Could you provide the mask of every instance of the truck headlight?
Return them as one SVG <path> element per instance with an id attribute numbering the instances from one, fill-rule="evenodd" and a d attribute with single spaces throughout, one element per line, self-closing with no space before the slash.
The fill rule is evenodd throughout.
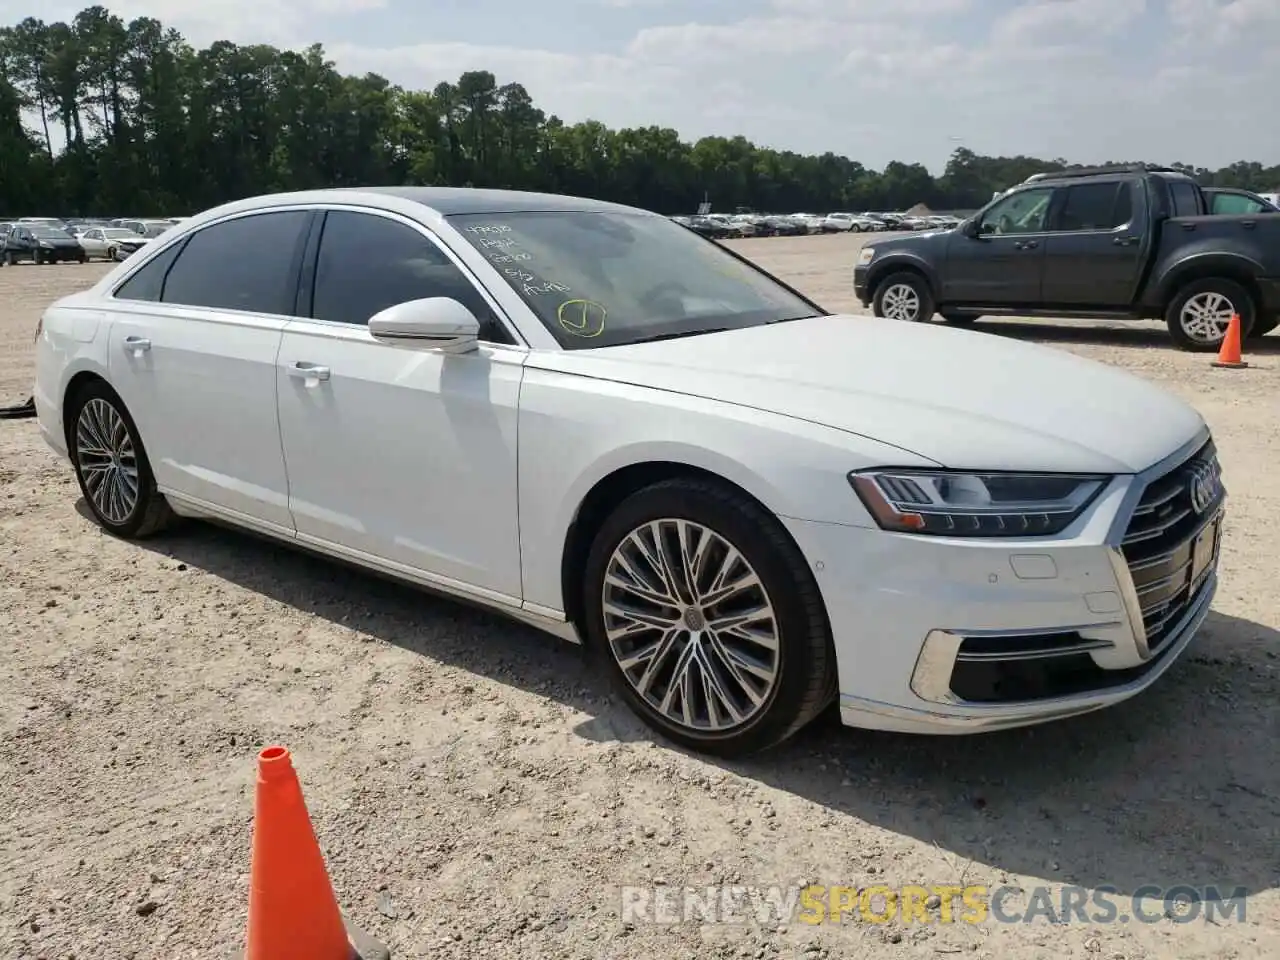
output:
<path id="1" fill-rule="evenodd" d="M 1018 537 L 1056 535 L 1068 527 L 1107 484 L 1108 477 L 1083 475 L 896 470 L 867 470 L 848 474 L 852 487 L 882 529 L 898 532 L 955 537 Z"/>

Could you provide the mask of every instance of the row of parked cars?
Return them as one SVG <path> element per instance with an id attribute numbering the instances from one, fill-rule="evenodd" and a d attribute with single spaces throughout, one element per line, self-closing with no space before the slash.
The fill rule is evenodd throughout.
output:
<path id="1" fill-rule="evenodd" d="M 674 221 L 699 233 L 717 239 L 725 239 L 760 236 L 792 236 L 822 233 L 854 233 L 895 231 L 912 232 L 955 228 L 961 219 L 948 215 L 910 215 L 903 213 L 860 213 L 836 212 L 823 215 L 807 213 L 781 214 L 763 214 L 741 212 L 733 214 L 705 214 L 671 217 Z"/>
<path id="2" fill-rule="evenodd" d="M 181 222 L 184 218 L 168 218 L 66 219 L 46 217 L 24 217 L 16 220 L 0 221 L 0 256 L 4 264 L 12 265 L 23 260 L 39 264 L 73 261 L 84 263 L 93 258 L 122 261 L 151 240 Z"/>

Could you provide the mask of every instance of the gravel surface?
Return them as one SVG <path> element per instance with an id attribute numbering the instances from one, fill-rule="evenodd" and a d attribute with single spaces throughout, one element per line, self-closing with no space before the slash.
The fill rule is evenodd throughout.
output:
<path id="1" fill-rule="evenodd" d="M 970 956 L 996 958 L 1273 958 L 1280 955 L 1280 708 L 1277 704 L 1280 605 L 1275 586 L 1280 550 L 1280 336 L 1264 338 L 1246 371 L 1212 370 L 1207 357 L 1175 352 L 1158 324 L 1053 324 L 998 321 L 981 329 L 1038 340 L 1138 372 L 1195 403 L 1215 429 L 1232 498 L 1218 600 L 1200 640 L 1154 690 L 1116 709 L 1028 731 L 939 740 L 848 731 L 828 716 L 782 750 L 746 763 L 720 764 L 654 743 L 575 649 L 503 620 L 199 523 L 143 545 L 104 537 L 88 519 L 70 472 L 42 444 L 33 421 L 0 422 L 0 715 L 0 919 L 0 956 L 18 958 L 238 958 L 243 950 L 255 751 L 277 741 L 291 747 L 340 901 L 352 917 L 404 958 L 563 958 L 567 960 Z M 1245 920 L 1117 924 L 733 924 L 623 925 L 619 884 L 789 884 L 805 880 L 828 885 L 947 884 L 1112 886 L 1126 897 L 1145 884 L 1244 885 L 1252 891 Z M 31 391 L 33 328 L 43 306 L 103 275 L 106 265 L 0 268 L 0 402 L 18 402 Z M 850 276 L 859 237 L 742 240 L 735 246 L 833 309 L 855 309 Z"/>

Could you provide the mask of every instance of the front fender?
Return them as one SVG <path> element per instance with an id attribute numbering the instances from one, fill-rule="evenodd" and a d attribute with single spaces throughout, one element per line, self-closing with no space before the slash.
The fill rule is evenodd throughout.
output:
<path id="1" fill-rule="evenodd" d="M 937 264 L 913 251 L 900 251 L 893 250 L 874 258 L 867 268 L 867 277 L 866 288 L 868 301 L 874 297 L 875 291 L 880 282 L 893 273 L 902 270 L 913 270 L 922 274 L 928 283 L 935 302 L 939 299 L 941 292 L 941 278 Z"/>

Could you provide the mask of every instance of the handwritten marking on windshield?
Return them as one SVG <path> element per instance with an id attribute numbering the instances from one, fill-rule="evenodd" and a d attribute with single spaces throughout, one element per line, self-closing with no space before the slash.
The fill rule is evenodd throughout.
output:
<path id="1" fill-rule="evenodd" d="M 475 235 L 507 233 L 511 231 L 511 226 L 504 224 L 480 224 L 466 227 L 466 231 Z"/>
<path id="2" fill-rule="evenodd" d="M 597 337 L 604 332 L 607 318 L 607 309 L 597 302 L 583 299 L 571 299 L 563 302 L 557 310 L 557 322 L 569 334 L 585 338 Z"/>

